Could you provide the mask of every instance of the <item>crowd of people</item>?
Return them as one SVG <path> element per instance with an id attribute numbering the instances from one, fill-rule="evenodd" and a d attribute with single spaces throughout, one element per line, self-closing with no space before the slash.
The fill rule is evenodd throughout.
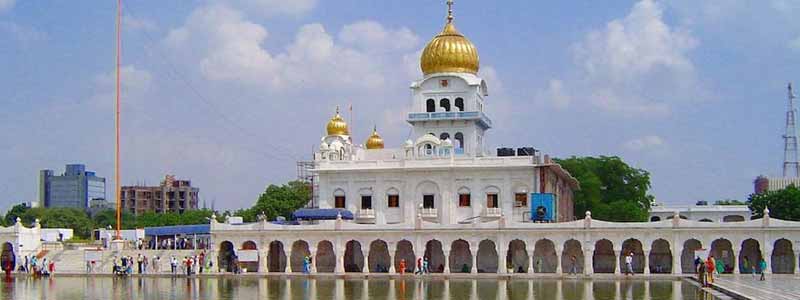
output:
<path id="1" fill-rule="evenodd" d="M 19 265 L 18 271 L 35 276 L 48 276 L 55 272 L 55 262 L 46 260 L 48 258 L 41 258 L 41 259 L 36 256 L 30 256 L 26 255 L 22 264 Z"/>
<path id="2" fill-rule="evenodd" d="M 157 256 L 150 258 L 140 253 L 136 258 L 131 256 L 113 257 L 112 273 L 118 275 L 145 274 L 162 274 L 161 265 L 161 257 Z M 188 276 L 212 271 L 213 265 L 213 260 L 207 258 L 205 252 L 201 252 L 199 255 L 185 256 L 180 261 L 174 255 L 170 257 L 168 262 L 170 266 L 169 273 L 174 275 L 183 274 Z M 95 261 L 87 261 L 87 273 L 94 272 Z"/>
<path id="3" fill-rule="evenodd" d="M 713 255 L 709 255 L 705 261 L 699 257 L 695 257 L 694 264 L 696 272 L 698 276 L 698 282 L 704 287 L 710 287 L 713 282 L 714 284 L 714 274 L 723 274 L 728 270 L 722 259 L 717 260 Z M 746 255 L 742 259 L 743 272 L 747 272 L 751 274 L 754 279 L 756 274 L 760 274 L 759 281 L 765 281 L 765 272 L 768 266 L 765 260 L 761 257 L 755 265 Z"/>

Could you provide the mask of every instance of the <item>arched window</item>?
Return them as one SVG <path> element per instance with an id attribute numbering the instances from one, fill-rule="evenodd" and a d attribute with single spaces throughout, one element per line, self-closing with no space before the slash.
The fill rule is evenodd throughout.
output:
<path id="1" fill-rule="evenodd" d="M 456 142 L 455 143 L 454 147 L 457 149 L 463 149 L 464 147 L 464 138 L 462 133 L 460 132 L 459 132 L 455 134 L 454 138 Z"/>
<path id="2" fill-rule="evenodd" d="M 444 110 L 449 112 L 451 110 L 450 103 L 449 99 L 445 98 L 440 100 L 440 105 Z"/>
<path id="3" fill-rule="evenodd" d="M 455 104 L 454 104 L 457 109 L 458 107 L 458 111 L 464 111 L 464 102 L 463 98 L 459 98 L 461 97 L 455 99 Z"/>
<path id="4" fill-rule="evenodd" d="M 442 140 L 445 140 L 449 138 L 450 137 L 448 133 L 444 132 L 446 133 L 442 133 L 440 136 L 441 141 Z"/>
<path id="5" fill-rule="evenodd" d="M 387 192 L 387 207 L 390 208 L 398 208 L 399 206 L 399 192 L 398 190 L 394 188 L 390 188 Z"/>
<path id="6" fill-rule="evenodd" d="M 469 189 L 465 187 L 463 187 L 458 190 L 458 199 L 459 207 L 470 207 L 471 205 L 471 195 Z"/>
<path id="7" fill-rule="evenodd" d="M 436 108 L 435 100 L 431 99 L 428 99 L 426 102 L 426 112 L 435 112 Z"/>
<path id="8" fill-rule="evenodd" d="M 661 221 L 661 218 L 658 216 L 654 216 L 650 218 L 651 223 L 652 222 L 656 222 Z"/>
<path id="9" fill-rule="evenodd" d="M 340 189 L 336 189 L 334 193 L 334 208 L 344 208 L 346 207 L 346 203 L 345 192 Z"/>

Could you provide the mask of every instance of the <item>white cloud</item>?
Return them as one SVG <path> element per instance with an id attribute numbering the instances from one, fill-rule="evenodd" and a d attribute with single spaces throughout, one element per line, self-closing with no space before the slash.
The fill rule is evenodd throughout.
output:
<path id="1" fill-rule="evenodd" d="M 651 0 L 643 0 L 635 4 L 626 18 L 613 20 L 606 24 L 605 29 L 590 31 L 582 42 L 573 46 L 574 57 L 580 71 L 579 78 L 585 86 L 580 87 L 587 91 L 586 99 L 592 104 L 607 111 L 628 114 L 669 114 L 670 108 L 667 97 L 674 98 L 688 97 L 683 92 L 696 90 L 698 85 L 696 81 L 695 68 L 688 55 L 699 43 L 687 30 L 673 29 L 664 22 L 661 5 Z"/>
<path id="2" fill-rule="evenodd" d="M 646 136 L 630 140 L 624 143 L 623 147 L 628 150 L 638 152 L 642 151 L 655 150 L 662 148 L 665 144 L 664 140 L 660 137 L 655 135 L 648 135 Z"/>
<path id="3" fill-rule="evenodd" d="M 227 2 L 233 6 L 240 8 L 244 11 L 254 13 L 266 17 L 270 17 L 280 15 L 299 15 L 310 11 L 317 5 L 317 0 L 231 0 Z"/>
<path id="4" fill-rule="evenodd" d="M 145 95 L 153 89 L 153 76 L 149 71 L 138 68 L 133 65 L 125 65 L 120 68 L 121 86 L 121 101 L 123 104 L 140 102 L 145 99 Z M 116 79 L 116 71 L 111 71 L 95 76 L 95 89 L 93 98 L 92 96 L 93 103 L 101 109 L 109 109 L 114 106 Z M 135 105 L 130 108 L 140 107 L 139 105 Z"/>
<path id="5" fill-rule="evenodd" d="M 539 92 L 536 99 L 540 102 L 551 104 L 558 109 L 564 109 L 568 107 L 572 101 L 572 98 L 567 91 L 564 90 L 564 86 L 562 81 L 558 79 L 551 79 L 548 83 L 548 87 L 544 90 Z"/>
<path id="6" fill-rule="evenodd" d="M 217 81 L 234 81 L 256 86 L 280 90 L 290 89 L 306 82 L 313 82 L 321 87 L 337 89 L 362 89 L 373 90 L 384 87 L 387 75 L 393 77 L 403 51 L 415 48 L 418 38 L 406 28 L 395 30 L 387 29 L 374 21 L 364 21 L 345 26 L 336 39 L 320 24 L 308 24 L 300 27 L 292 42 L 284 47 L 284 51 L 270 51 L 265 48 L 270 33 L 263 26 L 248 20 L 240 11 L 224 5 L 214 5 L 199 8 L 190 15 L 183 26 L 171 30 L 164 42 L 175 55 L 185 60 L 188 65 L 197 65 L 206 79 Z"/>
<path id="7" fill-rule="evenodd" d="M 123 22 L 122 27 L 127 30 L 139 30 L 152 31 L 157 29 L 158 27 L 154 21 L 147 19 L 143 18 L 139 18 L 128 15 L 123 17 Z"/>
<path id="8" fill-rule="evenodd" d="M 5 12 L 10 10 L 14 7 L 16 0 L 0 0 L 0 13 Z"/>

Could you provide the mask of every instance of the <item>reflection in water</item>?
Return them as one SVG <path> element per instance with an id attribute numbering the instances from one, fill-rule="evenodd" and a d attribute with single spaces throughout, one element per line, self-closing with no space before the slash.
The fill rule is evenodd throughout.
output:
<path id="1" fill-rule="evenodd" d="M 39 279 L 19 277 L 9 281 L 1 281 L 0 286 L 0 299 L 18 300 L 39 299 L 58 299 L 62 300 L 93 299 L 220 299 L 224 300 L 259 299 L 287 300 L 294 299 L 353 299 L 420 300 L 424 299 L 487 300 L 493 299 L 504 300 L 552 299 L 611 300 L 620 299 L 643 300 L 699 300 L 714 299 L 710 295 L 692 285 L 676 280 L 642 280 L 520 279 L 504 280 L 482 279 L 441 279 L 437 278 L 359 279 L 309 278 L 296 277 L 288 279 L 284 278 L 233 277 L 169 278 L 58 277 Z"/>

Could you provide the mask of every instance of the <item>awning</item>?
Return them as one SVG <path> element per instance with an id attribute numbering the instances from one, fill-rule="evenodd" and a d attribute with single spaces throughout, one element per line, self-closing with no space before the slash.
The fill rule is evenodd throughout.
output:
<path id="1" fill-rule="evenodd" d="M 145 227 L 145 236 L 164 236 L 185 235 L 189 235 L 196 234 L 200 235 L 205 234 L 210 234 L 210 224 L 200 224 L 196 225 L 181 225 L 173 226 L 151 227 Z"/>
<path id="2" fill-rule="evenodd" d="M 343 219 L 352 220 L 354 215 L 349 211 L 345 209 L 297 209 L 293 214 L 294 219 L 311 220 L 335 220 L 340 213 Z"/>

